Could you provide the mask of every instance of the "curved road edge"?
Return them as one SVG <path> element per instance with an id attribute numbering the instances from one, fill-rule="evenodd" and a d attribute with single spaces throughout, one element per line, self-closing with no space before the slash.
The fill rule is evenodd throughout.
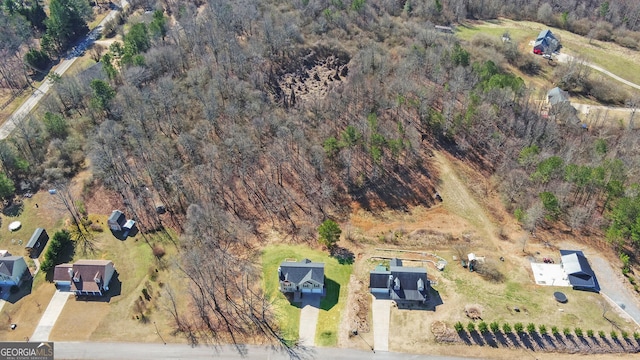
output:
<path id="1" fill-rule="evenodd" d="M 46 79 L 32 94 L 0 127 L 0 140 L 6 139 L 19 123 L 23 121 L 43 97 L 49 90 L 52 84 L 51 80 Z M 104 25 L 107 22 L 115 18 L 116 14 L 123 8 L 129 6 L 128 0 L 121 0 L 122 8 L 113 10 L 80 42 L 86 48 L 90 43 L 90 41 L 97 39 L 101 33 Z M 80 49 L 83 51 L 72 51 L 73 56 L 69 56 L 62 61 L 60 63 L 54 71 L 55 74 L 62 76 L 78 58 L 78 56 L 86 49 Z"/>

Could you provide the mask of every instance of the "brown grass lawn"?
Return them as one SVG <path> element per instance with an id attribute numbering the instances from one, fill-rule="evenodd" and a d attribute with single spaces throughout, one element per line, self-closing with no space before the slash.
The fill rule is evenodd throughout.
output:
<path id="1" fill-rule="evenodd" d="M 529 239 L 524 250 L 521 240 L 524 233 L 502 206 L 490 183 L 466 165 L 437 151 L 432 159 L 437 165 L 439 182 L 437 188 L 445 202 L 430 209 L 414 208 L 402 213 L 388 211 L 374 215 L 355 208 L 350 220 L 343 228 L 348 228 L 354 241 L 351 246 L 358 260 L 354 266 L 354 275 L 367 287 L 368 273 L 381 260 L 374 257 L 397 257 L 423 259 L 423 255 L 381 250 L 375 248 L 394 248 L 439 254 L 449 262 L 445 270 L 439 273 L 429 262 L 404 261 L 409 265 L 426 267 L 430 278 L 443 301 L 436 311 L 392 309 L 390 324 L 390 350 L 449 355 L 471 354 L 475 356 L 491 358 L 519 358 L 522 352 L 488 348 L 437 344 L 431 332 L 431 324 L 435 321 L 443 321 L 451 326 L 457 321 L 468 322 L 464 309 L 466 305 L 477 304 L 483 309 L 483 318 L 488 324 L 492 321 L 541 325 L 575 328 L 609 331 L 613 329 L 610 321 L 631 334 L 638 329 L 629 321 L 620 317 L 604 300 L 601 295 L 564 288 L 538 286 L 534 282 L 529 263 L 529 258 L 559 257 L 557 249 L 546 247 L 540 237 L 554 245 L 558 240 L 551 234 L 539 233 L 537 239 Z M 505 277 L 503 283 L 492 283 L 462 267 L 459 262 L 453 260 L 456 246 L 466 247 L 465 253 L 474 252 L 492 262 Z M 339 343 L 348 347 L 368 349 L 361 337 L 352 337 Z M 565 304 L 557 303 L 552 296 L 553 291 L 563 291 L 570 300 Z M 342 332 L 346 333 L 353 322 L 345 318 Z M 361 335 L 368 343 L 373 340 L 370 332 Z M 574 240 L 569 246 L 585 247 Z M 605 320 L 602 316 L 603 307 L 607 310 Z M 513 307 L 520 307 L 520 312 L 513 311 Z M 499 260 L 500 255 L 506 257 L 504 262 Z"/>
<path id="2" fill-rule="evenodd" d="M 162 260 L 163 265 L 155 259 L 149 246 L 139 234 L 124 241 L 117 240 L 108 230 L 96 237 L 99 250 L 89 258 L 113 259 L 118 275 L 118 280 L 121 284 L 119 292 L 117 283 L 112 282 L 110 291 L 118 292 L 107 301 L 87 301 L 70 298 L 52 332 L 51 339 L 59 341 L 91 340 L 98 341 L 125 341 L 160 342 L 160 338 L 156 333 L 155 325 L 166 342 L 178 342 L 183 340 L 170 335 L 173 330 L 169 316 L 163 309 L 164 303 L 164 287 L 170 287 L 181 296 L 181 301 L 186 301 L 184 280 L 179 272 L 169 266 L 176 256 L 175 248 L 167 244 L 162 244 L 167 253 Z M 136 318 L 134 311 L 134 302 L 141 296 L 143 287 L 151 294 L 151 299 L 145 302 L 147 308 L 145 321 Z M 107 216 L 99 216 L 101 223 L 106 224 Z M 84 322 L 82 327 L 76 326 L 80 318 Z M 151 280 L 151 273 L 158 278 Z M 77 253 L 76 258 L 81 258 Z"/>
<path id="3" fill-rule="evenodd" d="M 26 255 L 24 247 L 37 227 L 44 227 L 51 238 L 56 230 L 62 229 L 63 223 L 62 219 L 66 214 L 61 204 L 58 203 L 56 198 L 45 191 L 40 191 L 31 198 L 27 198 L 21 199 L 22 205 L 0 215 L 1 226 L 0 227 L 0 249 L 8 249 L 13 255 Z M 23 226 L 17 231 L 11 233 L 8 229 L 8 225 L 14 221 L 20 221 Z"/>
<path id="4" fill-rule="evenodd" d="M 5 304 L 0 315 L 0 338 L 4 341 L 23 341 L 32 335 L 54 292 L 56 288 L 44 280 L 44 275 L 40 274 L 34 280 L 31 292 L 14 303 L 8 302 Z M 13 323 L 17 324 L 17 329 L 11 330 L 9 326 Z M 29 284 L 23 284 L 23 290 L 28 287 Z"/>

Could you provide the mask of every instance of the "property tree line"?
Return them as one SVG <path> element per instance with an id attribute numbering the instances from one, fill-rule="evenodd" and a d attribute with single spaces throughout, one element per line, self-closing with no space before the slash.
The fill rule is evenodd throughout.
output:
<path id="1" fill-rule="evenodd" d="M 543 324 L 537 325 L 533 323 L 524 324 L 520 322 L 512 323 L 500 323 L 495 321 L 490 323 L 483 321 L 478 322 L 470 321 L 465 325 L 458 320 L 453 327 L 460 339 L 468 344 L 487 345 L 494 347 L 503 346 L 509 346 L 524 347 L 534 351 L 535 349 L 556 351 L 560 348 L 571 348 L 574 352 L 581 344 L 589 349 L 589 353 L 598 353 L 593 347 L 605 347 L 604 353 L 614 349 L 613 344 L 617 345 L 617 352 L 637 352 L 640 345 L 640 333 L 636 332 L 632 334 L 624 330 L 596 331 L 590 329 L 584 330 L 578 326 L 574 328 L 553 326 L 549 327 Z"/>
<path id="2" fill-rule="evenodd" d="M 434 178 L 427 148 L 438 147 L 473 162 L 498 178 L 511 210 L 520 210 L 536 226 L 567 220 L 566 214 L 585 207 L 587 219 L 600 219 L 603 228 L 608 226 L 608 215 L 629 192 L 613 190 L 617 180 L 625 190 L 639 178 L 634 168 L 637 137 L 630 131 L 585 131 L 571 122 L 553 122 L 540 117 L 534 91 L 493 58 L 459 43 L 453 35 L 439 33 L 423 24 L 436 17 L 425 10 L 432 2 L 408 3 L 412 15 L 402 19 L 396 3 L 373 0 L 365 2 L 265 1 L 259 5 L 250 1 L 196 3 L 178 0 L 162 2 L 162 9 L 129 25 L 122 45 L 114 45 L 98 65 L 77 76 L 57 80 L 54 93 L 41 106 L 42 113 L 20 124 L 11 142 L 0 142 L 0 159 L 4 173 L 17 186 L 34 179 L 50 184 L 74 174 L 88 156 L 95 181 L 120 195 L 127 212 L 134 215 L 142 233 L 173 227 L 180 231 L 180 267 L 191 282 L 190 294 L 195 312 L 182 313 L 177 306 L 169 307 L 177 328 L 192 342 L 216 343 L 261 338 L 278 341 L 289 348 L 274 325 L 268 297 L 258 288 L 257 243 L 265 240 L 272 229 L 300 241 L 315 238 L 317 226 L 328 218 L 338 219 L 348 213 L 352 200 L 369 208 L 382 207 L 405 209 L 408 204 L 431 204 Z M 275 99 L 269 78 L 287 59 L 318 40 L 328 49 L 351 49 L 348 75 L 340 82 L 327 82 L 328 93 L 286 107 Z M 335 241 L 337 229 L 331 225 L 321 230 L 328 247 Z M 159 201 L 168 209 L 169 222 L 155 211 Z M 594 144 L 598 138 L 605 141 L 606 151 L 599 156 Z M 444 12 L 451 2 L 441 1 L 432 11 Z M 555 160 L 539 165 L 554 155 L 563 161 L 560 167 Z"/>

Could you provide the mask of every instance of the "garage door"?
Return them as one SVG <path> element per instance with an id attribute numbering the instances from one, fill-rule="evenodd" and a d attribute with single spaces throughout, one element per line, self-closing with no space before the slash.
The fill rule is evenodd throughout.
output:
<path id="1" fill-rule="evenodd" d="M 303 293 L 311 293 L 312 291 L 312 289 L 306 288 L 302 288 L 301 291 Z"/>
<path id="2" fill-rule="evenodd" d="M 312 288 L 312 293 L 322 293 L 322 289 L 320 288 L 314 288 L 313 290 Z"/>

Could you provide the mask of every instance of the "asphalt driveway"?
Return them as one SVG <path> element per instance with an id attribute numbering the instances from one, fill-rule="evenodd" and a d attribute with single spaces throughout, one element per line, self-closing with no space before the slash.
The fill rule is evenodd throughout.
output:
<path id="1" fill-rule="evenodd" d="M 52 329 L 69 297 L 73 293 L 56 290 L 50 302 L 42 316 L 33 334 L 30 339 L 30 341 L 48 341 Z"/>
<path id="2" fill-rule="evenodd" d="M 373 333 L 374 341 L 374 351 L 389 351 L 389 333 L 390 313 L 392 300 L 384 299 L 377 299 L 374 297 L 372 304 Z"/>
<path id="3" fill-rule="evenodd" d="M 591 254 L 588 258 L 596 274 L 602 293 L 610 298 L 614 302 L 638 324 L 640 325 L 640 306 L 634 294 L 630 291 L 626 285 L 621 283 L 626 281 L 622 276 L 620 270 L 613 269 L 610 264 L 606 260 Z"/>
<path id="4" fill-rule="evenodd" d="M 300 317 L 299 333 L 300 345 L 307 346 L 315 346 L 315 341 L 317 322 L 319 314 L 320 304 L 320 295 L 316 294 L 302 294 L 302 305 Z"/>

